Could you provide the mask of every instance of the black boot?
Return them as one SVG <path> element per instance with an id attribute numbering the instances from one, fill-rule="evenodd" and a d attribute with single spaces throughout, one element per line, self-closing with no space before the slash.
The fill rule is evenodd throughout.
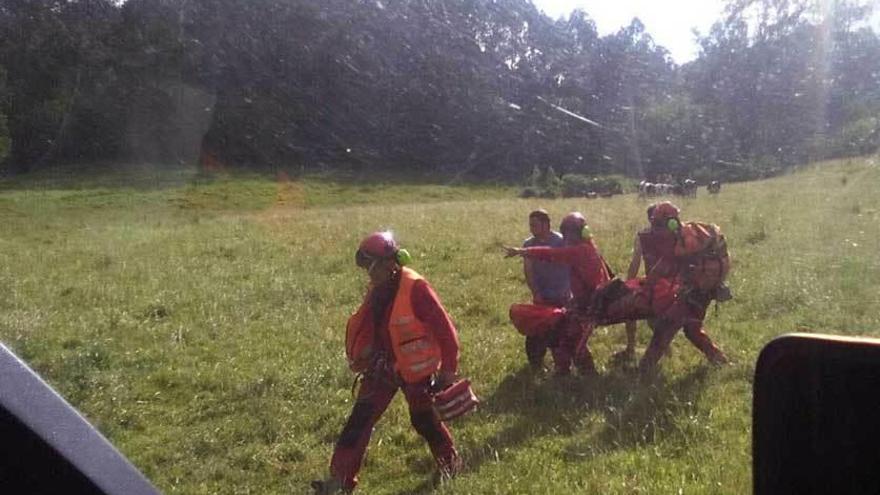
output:
<path id="1" fill-rule="evenodd" d="M 310 485 L 313 490 L 313 495 L 326 495 L 349 494 L 353 492 L 353 490 L 344 488 L 342 482 L 334 478 L 329 478 L 325 480 L 313 480 Z"/>

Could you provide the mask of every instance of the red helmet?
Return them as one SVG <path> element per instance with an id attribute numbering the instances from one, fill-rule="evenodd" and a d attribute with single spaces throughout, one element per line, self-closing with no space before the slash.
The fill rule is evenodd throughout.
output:
<path id="1" fill-rule="evenodd" d="M 579 212 L 571 212 L 564 216 L 560 224 L 560 232 L 564 233 L 567 232 L 577 232 L 579 235 L 587 224 L 585 217 Z"/>
<path id="2" fill-rule="evenodd" d="M 375 232 L 369 235 L 362 240 L 356 253 L 356 264 L 361 267 L 366 267 L 370 265 L 370 260 L 378 258 L 387 258 L 395 255 L 399 249 L 397 244 L 391 232 L 386 231 L 384 232 Z"/>
<path id="3" fill-rule="evenodd" d="M 665 221 L 669 219 L 678 218 L 680 214 L 680 211 L 678 207 L 669 201 L 664 201 L 655 205 L 651 216 L 651 222 Z"/>

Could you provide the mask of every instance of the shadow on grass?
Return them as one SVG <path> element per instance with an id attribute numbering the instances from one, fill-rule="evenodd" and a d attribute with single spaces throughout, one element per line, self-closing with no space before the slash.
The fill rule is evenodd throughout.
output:
<path id="1" fill-rule="evenodd" d="M 640 382 L 633 369 L 620 366 L 614 367 L 606 374 L 596 378 L 568 377 L 554 377 L 537 373 L 526 366 L 503 380 L 492 395 L 485 398 L 480 415 L 515 415 L 514 422 L 490 437 L 464 446 L 463 451 L 466 472 L 477 472 L 486 462 L 499 462 L 499 452 L 515 449 L 544 436 L 561 435 L 571 436 L 590 428 L 589 412 L 599 412 L 605 416 L 605 427 L 582 443 L 575 443 L 565 448 L 564 459 L 574 462 L 615 450 L 632 448 L 638 445 L 650 444 L 674 430 L 676 416 L 688 413 L 703 389 L 709 372 L 705 365 L 697 368 L 668 384 L 662 376 L 647 382 Z M 429 481 L 406 493 L 430 493 L 434 488 Z"/>
<path id="2" fill-rule="evenodd" d="M 571 377 L 553 378 L 534 371 L 527 365 L 504 379 L 491 396 L 483 397 L 478 416 L 483 417 L 504 414 L 517 414 L 515 423 L 491 437 L 478 442 L 457 446 L 463 457 L 466 472 L 477 472 L 483 463 L 497 461 L 498 452 L 521 445 L 533 438 L 562 431 L 572 431 L 574 413 L 590 394 L 584 392 L 588 387 L 577 387 L 583 381 L 575 376 Z M 429 479 L 417 486 L 403 491 L 398 495 L 431 493 L 435 486 Z"/>
<path id="3" fill-rule="evenodd" d="M 617 450 L 626 450 L 641 446 L 653 444 L 665 438 L 687 436 L 687 432 L 682 431 L 677 420 L 698 414 L 696 403 L 706 384 L 711 368 L 707 365 L 701 365 L 669 383 L 661 376 L 648 383 L 639 383 L 608 390 L 608 401 L 599 409 L 605 418 L 604 426 L 598 433 L 572 443 L 565 448 L 565 460 L 576 462 Z"/>

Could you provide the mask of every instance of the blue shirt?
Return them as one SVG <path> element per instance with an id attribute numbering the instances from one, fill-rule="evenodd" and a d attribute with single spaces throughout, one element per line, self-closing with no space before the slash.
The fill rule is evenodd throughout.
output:
<path id="1" fill-rule="evenodd" d="M 567 265 L 536 260 L 530 260 L 532 268 L 532 278 L 536 293 L 532 295 L 544 300 L 563 304 L 570 298 L 570 271 Z M 543 242 L 531 236 L 523 243 L 523 247 L 543 246 L 558 247 L 563 246 L 563 236 L 555 231 L 551 233 L 548 241 Z"/>

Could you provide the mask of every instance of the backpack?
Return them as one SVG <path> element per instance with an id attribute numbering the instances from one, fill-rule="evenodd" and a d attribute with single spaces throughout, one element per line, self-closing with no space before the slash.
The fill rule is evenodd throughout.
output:
<path id="1" fill-rule="evenodd" d="M 370 364 L 372 358 L 374 337 L 375 331 L 369 306 L 369 293 L 365 297 L 365 301 L 356 312 L 349 319 L 346 326 L 346 356 L 351 370 L 357 373 L 365 372 Z"/>
<path id="2" fill-rule="evenodd" d="M 685 284 L 704 291 L 713 291 L 723 284 L 730 270 L 730 259 L 725 238 L 720 229 L 717 225 L 699 222 L 687 222 L 681 226 L 674 250 L 681 272 Z"/>

